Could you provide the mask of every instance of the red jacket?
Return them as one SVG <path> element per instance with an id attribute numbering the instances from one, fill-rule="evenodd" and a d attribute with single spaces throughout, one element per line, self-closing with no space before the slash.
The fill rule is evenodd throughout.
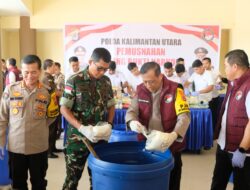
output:
<path id="1" fill-rule="evenodd" d="M 160 96 L 160 108 L 162 124 L 164 132 L 171 132 L 174 130 L 177 120 L 177 116 L 175 110 L 175 100 L 178 84 L 169 80 L 164 76 L 163 79 L 163 83 L 162 90 Z M 149 120 L 152 113 L 152 99 L 151 92 L 147 90 L 147 88 L 142 84 L 140 84 L 137 88 L 138 101 L 139 113 L 139 120 L 142 124 L 148 128 Z M 182 141 L 184 142 L 174 142 L 170 149 L 172 153 L 180 151 L 184 149 L 185 147 L 185 140 Z M 144 136 L 140 135 L 139 134 L 139 139 L 142 140 Z"/>
<path id="2" fill-rule="evenodd" d="M 226 141 L 225 150 L 228 151 L 235 151 L 239 146 L 243 138 L 244 132 L 249 119 L 247 115 L 245 103 L 247 93 L 250 92 L 250 69 L 248 69 L 248 71 L 242 76 L 238 79 L 235 80 L 233 86 L 229 82 L 226 95 L 224 99 L 220 113 L 220 114 L 215 132 L 215 139 L 217 139 L 219 135 L 221 127 L 222 116 L 223 116 L 225 109 L 225 105 L 230 94 L 230 97 L 228 104 L 227 116 L 226 125 Z M 250 149 L 246 152 L 250 153 Z"/>
<path id="3" fill-rule="evenodd" d="M 16 67 L 12 67 L 8 69 L 8 74 L 7 74 L 5 82 L 6 86 L 9 84 L 10 84 L 9 77 L 9 73 L 12 72 L 15 74 L 16 80 L 17 81 L 21 81 L 23 78 L 20 70 Z"/>

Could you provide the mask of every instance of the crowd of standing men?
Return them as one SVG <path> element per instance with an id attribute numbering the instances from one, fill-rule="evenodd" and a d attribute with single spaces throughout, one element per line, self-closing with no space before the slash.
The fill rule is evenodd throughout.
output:
<path id="1" fill-rule="evenodd" d="M 47 187 L 46 173 L 48 166 L 48 158 L 57 158 L 56 152 L 61 152 L 55 145 L 55 140 L 60 134 L 60 119 L 59 110 L 68 122 L 67 140 L 65 148 L 66 176 L 62 190 L 76 190 L 81 177 L 89 152 L 81 139 L 86 138 L 94 145 L 107 142 L 110 136 L 115 112 L 115 101 L 112 88 L 113 83 L 110 78 L 116 80 L 116 76 L 106 77 L 105 72 L 111 69 L 110 75 L 115 74 L 115 64 L 111 62 L 110 52 L 104 48 L 95 48 L 90 58 L 88 66 L 84 70 L 80 69 L 77 57 L 71 57 L 69 61 L 72 66 L 72 75 L 65 81 L 64 77 L 60 71 L 60 64 L 46 58 L 42 65 L 40 58 L 35 55 L 26 55 L 21 62 L 21 72 L 16 66 L 16 62 L 13 58 L 8 60 L 8 70 L 4 65 L 2 70 L 6 85 L 1 99 L 0 110 L 0 159 L 5 155 L 4 147 L 8 144 L 9 164 L 10 175 L 13 189 L 28 189 L 27 181 L 29 172 L 31 178 L 32 189 L 43 190 Z M 195 60 L 192 65 L 194 73 L 188 78 L 184 67 L 177 64 L 175 68 L 177 75 L 182 78 L 173 77 L 172 65 L 166 62 L 165 66 L 166 76 L 162 73 L 159 65 L 155 62 L 148 62 L 143 64 L 140 71 L 135 62 L 128 64 L 128 68 L 134 76 L 135 83 L 131 86 L 125 79 L 118 83 L 123 88 L 127 88 L 132 98 L 132 103 L 127 112 L 126 123 L 129 129 L 138 133 L 138 138 L 146 143 L 145 150 L 154 151 L 164 151 L 169 148 L 173 155 L 175 164 L 170 176 L 170 190 L 179 190 L 181 177 L 182 165 L 181 153 L 185 146 L 185 135 L 190 122 L 190 111 L 185 95 L 197 96 L 201 94 L 209 95 L 211 103 L 218 95 L 212 93 L 215 88 L 215 79 L 211 73 L 209 65 L 212 61 L 207 58 L 201 60 Z M 229 84 L 215 130 L 215 138 L 219 140 L 216 155 L 216 161 L 212 183 L 211 190 L 220 190 L 225 189 L 231 172 L 234 171 L 234 183 L 235 189 L 242 190 L 250 189 L 249 178 L 250 174 L 250 73 L 248 55 L 242 50 L 232 50 L 225 57 L 225 71 Z M 187 90 L 191 83 L 195 83 L 200 80 L 203 84 L 195 84 L 196 88 L 191 91 Z M 90 189 L 92 189 L 91 171 L 88 167 L 90 179 Z M 39 80 L 43 66 L 44 73 L 41 81 Z M 104 117 L 107 112 L 108 118 Z M 188 88 L 184 90 L 183 85 Z"/>

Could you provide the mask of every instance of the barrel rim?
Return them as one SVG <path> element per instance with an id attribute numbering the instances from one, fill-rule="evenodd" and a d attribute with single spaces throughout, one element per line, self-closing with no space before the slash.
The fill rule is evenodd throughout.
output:
<path id="1" fill-rule="evenodd" d="M 97 159 L 91 154 L 90 154 L 88 158 L 88 162 L 90 167 L 94 167 L 101 170 L 104 168 L 108 170 L 110 170 L 106 168 L 113 168 L 111 169 L 114 173 L 114 171 L 118 171 L 122 170 L 129 173 L 132 171 L 144 171 L 142 172 L 148 171 L 157 170 L 157 168 L 163 168 L 174 163 L 174 160 L 170 151 L 168 149 L 167 151 L 163 153 L 159 152 L 153 152 L 152 154 L 162 158 L 162 161 L 160 161 L 152 163 L 140 165 L 133 165 L 123 164 L 113 163 Z M 145 142 L 138 142 L 133 141 L 129 142 L 117 142 L 100 145 L 96 146 L 95 148 L 98 155 L 98 147 L 101 148 L 105 147 L 105 146 L 110 148 L 111 149 L 121 146 L 133 146 L 141 147 L 141 148 L 145 146 Z M 113 147 L 110 146 L 114 145 L 113 146 Z M 123 148 L 119 149 L 122 150 L 122 149 Z M 168 159 L 163 159 L 166 158 Z"/>

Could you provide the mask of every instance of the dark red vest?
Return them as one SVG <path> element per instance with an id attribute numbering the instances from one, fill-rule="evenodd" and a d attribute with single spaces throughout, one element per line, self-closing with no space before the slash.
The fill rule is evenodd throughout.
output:
<path id="1" fill-rule="evenodd" d="M 225 105 L 230 94 L 230 97 L 228 104 L 228 107 L 226 125 L 226 143 L 225 150 L 228 151 L 235 151 L 239 146 L 243 138 L 244 132 L 249 119 L 248 118 L 246 110 L 245 102 L 247 93 L 250 92 L 250 69 L 248 69 L 248 71 L 242 76 L 240 78 L 233 81 L 233 87 L 230 82 L 229 82 L 226 95 L 223 102 L 221 109 L 220 114 L 216 128 L 215 133 L 215 139 L 217 139 L 220 133 L 222 117 L 225 110 Z M 250 153 L 250 149 L 246 152 Z"/>
<path id="2" fill-rule="evenodd" d="M 8 69 L 8 73 L 6 77 L 6 81 L 5 82 L 6 86 L 10 83 L 9 78 L 9 73 L 12 72 L 15 74 L 16 80 L 17 81 L 21 81 L 23 78 L 20 70 L 16 67 L 12 67 Z"/>
<path id="3" fill-rule="evenodd" d="M 160 96 L 160 108 L 162 124 L 164 132 L 171 132 L 174 130 L 177 120 L 177 116 L 175 110 L 175 100 L 178 84 L 169 80 L 164 76 L 163 79 L 163 83 L 162 90 Z M 142 124 L 148 128 L 149 121 L 150 117 L 152 114 L 152 108 L 153 110 L 152 103 L 153 105 L 152 100 L 151 92 L 147 90 L 147 89 L 143 84 L 139 84 L 137 88 L 138 101 L 139 113 L 139 120 Z M 182 143 L 176 142 L 170 147 L 170 149 L 172 153 L 180 151 L 184 149 L 185 147 L 185 141 L 184 139 Z M 139 135 L 138 139 L 142 140 L 144 136 L 140 135 Z"/>

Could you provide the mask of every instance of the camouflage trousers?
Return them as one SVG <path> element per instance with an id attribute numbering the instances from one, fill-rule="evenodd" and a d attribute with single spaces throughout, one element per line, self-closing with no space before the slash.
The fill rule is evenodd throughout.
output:
<path id="1" fill-rule="evenodd" d="M 66 176 L 65 181 L 63 186 L 63 190 L 77 190 L 78 182 L 80 179 L 82 175 L 84 168 L 89 152 L 87 151 L 77 151 L 65 149 L 65 153 L 66 169 Z"/>

